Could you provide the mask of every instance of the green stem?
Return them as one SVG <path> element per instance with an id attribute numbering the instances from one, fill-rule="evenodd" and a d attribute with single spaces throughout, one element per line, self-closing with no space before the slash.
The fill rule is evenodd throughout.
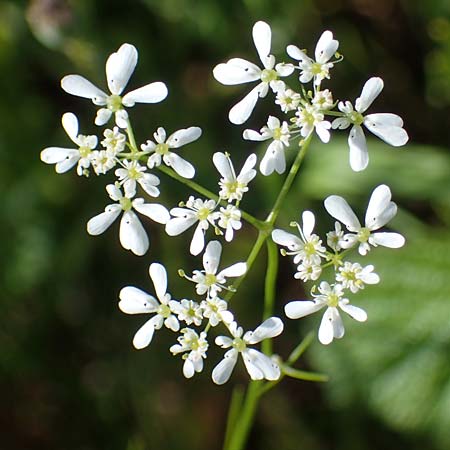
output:
<path id="1" fill-rule="evenodd" d="M 226 450 L 242 450 L 246 442 L 251 426 L 253 422 L 260 394 L 261 381 L 251 381 L 248 387 L 244 403 L 242 408 L 241 413 L 236 421 L 233 431 L 226 446 L 223 448 Z"/>
<path id="2" fill-rule="evenodd" d="M 129 140 L 130 146 L 132 153 L 139 153 L 139 149 L 138 149 L 134 135 L 133 129 L 130 122 L 129 117 L 127 120 L 127 126 L 126 130 Z"/>
<path id="3" fill-rule="evenodd" d="M 231 436 L 231 434 L 237 422 L 242 405 L 243 401 L 244 393 L 242 386 L 236 386 L 233 390 L 232 396 L 228 413 L 226 430 L 225 433 L 224 449 L 228 448 L 229 443 Z"/>
<path id="4" fill-rule="evenodd" d="M 267 265 L 265 281 L 264 307 L 263 316 L 263 321 L 273 315 L 275 296 L 276 282 L 278 270 L 278 249 L 275 243 L 270 239 L 266 240 L 267 252 Z M 266 354 L 272 354 L 272 339 L 267 339 L 262 342 L 262 351 Z"/>

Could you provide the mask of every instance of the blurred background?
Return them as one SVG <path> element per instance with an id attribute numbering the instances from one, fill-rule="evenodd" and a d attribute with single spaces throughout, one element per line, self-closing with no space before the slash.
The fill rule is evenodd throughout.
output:
<path id="1" fill-rule="evenodd" d="M 119 246 L 117 224 L 98 238 L 86 235 L 85 223 L 106 206 L 105 179 L 79 178 L 73 171 L 61 176 L 38 159 L 44 147 L 70 144 L 59 122 L 65 111 L 77 113 L 84 134 L 95 134 L 94 108 L 91 102 L 65 94 L 58 83 L 64 74 L 79 73 L 105 89 L 105 59 L 125 41 L 139 48 L 139 63 L 129 85 L 131 89 L 161 79 L 169 85 L 169 98 L 159 105 L 138 105 L 130 112 L 139 143 L 149 139 L 159 125 L 170 131 L 197 124 L 205 131 L 201 140 L 182 151 L 198 168 L 198 181 L 215 191 L 216 179 L 210 157 L 214 151 L 229 151 L 235 161 L 243 161 L 252 150 L 261 154 L 265 147 L 241 140 L 242 127 L 232 126 L 227 119 L 228 109 L 245 93 L 246 87 L 222 87 L 212 77 L 212 66 L 235 55 L 257 62 L 250 31 L 255 20 L 266 20 L 273 28 L 272 53 L 285 60 L 285 46 L 292 43 L 312 51 L 323 29 L 332 29 L 346 59 L 333 70 L 330 86 L 336 99 L 356 99 L 369 76 L 381 76 L 386 86 L 370 112 L 395 112 L 403 118 L 411 140 L 405 148 L 395 149 L 374 138 L 369 143 L 371 163 L 365 172 L 356 174 L 349 169 L 346 133 L 335 133 L 329 146 L 315 144 L 277 224 L 286 228 L 306 207 L 315 210 L 322 234 L 334 225 L 323 209 L 322 200 L 331 193 L 345 196 L 361 216 L 374 186 L 387 182 L 400 209 L 391 226 L 408 237 L 403 250 L 375 249 L 364 262 L 374 264 L 383 282 L 366 288 L 353 302 L 369 311 L 367 324 L 352 323 L 345 317 L 346 338 L 327 347 L 314 343 L 297 367 L 328 373 L 330 380 L 326 385 L 287 380 L 263 399 L 247 449 L 280 450 L 353 450 L 406 449 L 448 450 L 450 446 L 450 305 L 448 277 L 450 271 L 450 155 L 449 151 L 450 73 L 450 3 L 446 0 L 233 0 L 135 0 L 126 2 L 114 0 L 0 0 L 0 190 L 3 200 L 0 216 L 1 247 L 0 394 L 0 448 L 7 450 L 113 450 L 180 449 L 211 450 L 221 448 L 231 388 L 247 379 L 241 366 L 227 385 L 219 388 L 210 381 L 210 371 L 222 353 L 211 347 L 206 371 L 187 381 L 181 375 L 182 360 L 167 353 L 175 337 L 161 330 L 148 349 L 137 352 L 131 345 L 132 336 L 146 318 L 121 314 L 117 306 L 119 288 L 131 284 L 153 292 L 147 269 L 152 261 L 161 261 L 168 267 L 170 291 L 176 299 L 194 294 L 192 287 L 175 274 L 180 266 L 189 272 L 199 263 L 187 256 L 190 233 L 168 240 L 158 225 L 146 223 L 152 240 L 150 252 L 139 259 Z M 263 254 L 233 304 L 244 327 L 255 328 L 261 314 Z M 274 175 L 255 179 L 243 208 L 262 218 L 271 206 L 282 179 Z M 288 258 L 281 258 L 276 313 L 281 314 L 286 301 L 304 297 L 306 288 L 292 277 L 293 268 Z M 286 321 L 286 332 L 274 342 L 276 351 L 286 357 L 302 336 L 318 327 L 320 316 L 301 321 Z M 224 249 L 224 263 L 244 259 L 256 234 L 247 226 L 238 235 L 238 245 Z M 191 194 L 161 175 L 164 202 L 173 206 Z M 268 100 L 260 103 L 246 126 L 259 130 L 270 112 L 280 114 Z"/>

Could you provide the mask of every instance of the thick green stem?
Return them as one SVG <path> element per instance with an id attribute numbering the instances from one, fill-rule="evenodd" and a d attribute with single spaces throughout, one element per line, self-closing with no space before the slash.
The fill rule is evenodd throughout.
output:
<path id="1" fill-rule="evenodd" d="M 241 412 L 235 423 L 232 433 L 227 444 L 224 448 L 224 450 L 242 450 L 244 447 L 253 422 L 260 395 L 261 381 L 251 381 L 249 385 Z"/>
<path id="2" fill-rule="evenodd" d="M 273 312 L 276 294 L 275 292 L 276 288 L 276 282 L 278 271 L 278 249 L 275 243 L 270 239 L 266 240 L 267 250 L 267 265 L 265 281 L 264 301 L 263 320 L 264 320 L 272 316 Z M 272 339 L 267 339 L 262 342 L 262 351 L 266 354 L 272 354 Z"/>

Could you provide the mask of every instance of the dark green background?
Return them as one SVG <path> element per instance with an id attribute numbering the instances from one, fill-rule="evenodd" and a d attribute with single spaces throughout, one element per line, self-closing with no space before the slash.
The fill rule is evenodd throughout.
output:
<path id="1" fill-rule="evenodd" d="M 241 139 L 242 129 L 227 122 L 228 108 L 244 94 L 246 87 L 224 87 L 211 78 L 212 66 L 234 55 L 258 62 L 250 33 L 255 20 L 267 20 L 274 31 L 272 51 L 280 59 L 285 58 L 284 47 L 291 43 L 312 50 L 323 29 L 332 29 L 346 59 L 334 69 L 330 85 L 336 98 L 355 99 L 369 76 L 382 76 L 386 87 L 370 111 L 401 114 L 411 138 L 406 148 L 394 149 L 375 139 L 369 141 L 371 163 L 365 172 L 356 174 L 350 171 L 345 133 L 334 134 L 329 146 L 314 144 L 278 224 L 285 227 L 307 207 L 316 211 L 322 233 L 334 223 L 324 212 L 322 200 L 332 193 L 345 196 L 361 215 L 373 187 L 384 182 L 390 185 L 401 210 L 391 226 L 405 234 L 409 243 L 401 250 L 375 249 L 365 261 L 374 263 L 383 283 L 366 289 L 354 299 L 369 312 L 367 324 L 350 323 L 346 318 L 347 337 L 325 348 L 315 343 L 298 366 L 327 372 L 331 380 L 326 386 L 287 380 L 263 400 L 248 449 L 281 450 L 353 450 L 408 449 L 447 450 L 450 446 L 450 304 L 448 278 L 450 267 L 450 160 L 448 151 L 450 99 L 450 3 L 446 0 L 197 1 L 192 0 L 90 1 L 0 1 L 0 192 L 1 280 L 0 359 L 0 448 L 7 450 L 69 450 L 220 449 L 231 387 L 247 379 L 241 366 L 226 387 L 213 386 L 209 372 L 222 353 L 211 347 L 205 371 L 188 382 L 181 375 L 181 359 L 171 357 L 167 350 L 175 336 L 161 331 L 148 349 L 138 352 L 131 347 L 131 337 L 145 318 L 125 316 L 117 308 L 117 293 L 123 285 L 134 284 L 152 290 L 146 269 L 153 260 L 168 266 L 171 291 L 176 298 L 193 295 L 193 286 L 178 280 L 176 269 L 197 269 L 198 262 L 186 255 L 190 233 L 169 240 L 158 226 L 149 224 L 151 251 L 141 259 L 119 248 L 117 223 L 101 237 L 87 236 L 84 223 L 106 205 L 105 178 L 84 180 L 72 173 L 59 175 L 38 160 L 43 147 L 70 143 L 60 126 L 60 116 L 68 110 L 78 114 L 83 132 L 95 133 L 94 108 L 89 101 L 69 96 L 60 89 L 59 80 L 68 73 L 81 73 L 99 86 L 105 87 L 104 63 L 108 55 L 126 41 L 137 46 L 140 58 L 130 89 L 158 79 L 168 83 L 170 95 L 161 105 L 138 105 L 130 112 L 140 143 L 149 138 L 158 125 L 170 131 L 195 124 L 205 130 L 201 140 L 182 151 L 197 167 L 200 182 L 215 190 L 217 178 L 211 162 L 212 152 L 228 150 L 238 162 L 251 152 L 265 150 Z M 233 304 L 241 323 L 249 329 L 257 325 L 261 313 L 263 257 Z M 264 218 L 282 180 L 275 175 L 256 179 L 243 207 Z M 287 300 L 304 297 L 303 286 L 292 278 L 292 267 L 287 259 L 281 260 L 276 312 L 280 315 Z M 287 321 L 285 333 L 274 342 L 276 351 L 286 356 L 301 336 L 318 327 L 318 315 L 304 321 Z M 247 226 L 239 234 L 235 250 L 225 249 L 224 262 L 244 259 L 255 235 Z M 171 206 L 187 198 L 188 192 L 162 176 L 164 202 Z M 268 100 L 260 103 L 247 126 L 261 128 L 269 112 L 277 112 Z"/>

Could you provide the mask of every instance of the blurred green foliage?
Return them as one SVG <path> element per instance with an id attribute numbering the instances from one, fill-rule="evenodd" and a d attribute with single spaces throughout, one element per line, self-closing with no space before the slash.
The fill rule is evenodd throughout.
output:
<path id="1" fill-rule="evenodd" d="M 140 141 L 146 140 L 160 124 L 170 131 L 193 124 L 204 128 L 203 138 L 184 153 L 204 175 L 198 181 L 215 190 L 210 157 L 214 151 L 227 150 L 240 162 L 251 152 L 264 150 L 240 139 L 242 128 L 227 123 L 227 111 L 244 90 L 220 86 L 211 76 L 211 67 L 231 56 L 257 57 L 251 39 L 251 25 L 258 19 L 266 20 L 273 26 L 273 52 L 281 57 L 289 42 L 312 49 L 323 28 L 333 29 L 346 60 L 334 69 L 331 85 L 336 96 L 355 99 L 368 76 L 379 75 L 387 86 L 372 108 L 402 115 L 412 144 L 396 150 L 378 141 L 370 140 L 370 166 L 363 174 L 355 174 L 348 168 L 348 150 L 344 135 L 333 137 L 330 146 L 314 145 L 278 224 L 285 227 L 307 207 L 317 212 L 322 233 L 333 224 L 320 203 L 329 193 L 344 195 L 361 215 L 374 185 L 388 183 L 401 210 L 392 225 L 407 236 L 408 245 L 399 251 L 374 250 L 370 256 L 383 280 L 379 286 L 369 287 L 354 300 L 369 312 L 368 324 L 346 323 L 348 336 L 326 348 L 315 344 L 301 365 L 328 373 L 332 381 L 322 386 L 287 380 L 264 401 L 248 449 L 368 450 L 400 448 L 438 450 L 450 449 L 449 423 L 450 411 L 450 304 L 448 284 L 450 240 L 450 158 L 448 153 L 450 98 L 450 3 L 446 0 L 304 0 L 300 1 L 238 0 L 234 1 L 136 0 L 124 3 L 114 0 L 0 1 L 0 191 L 4 194 L 0 220 L 2 243 L 0 280 L 2 311 L 0 326 L 0 447 L 10 450 L 59 449 L 75 450 L 220 449 L 231 385 L 221 388 L 211 385 L 208 370 L 188 382 L 181 377 L 181 363 L 166 352 L 174 337 L 160 332 L 148 350 L 136 352 L 130 342 L 143 318 L 123 316 L 115 305 L 120 287 L 130 283 L 151 290 L 146 267 L 155 260 L 167 263 L 173 296 L 187 296 L 186 284 L 175 279 L 177 268 L 193 269 L 194 260 L 185 253 L 188 238 L 169 239 L 160 235 L 160 228 L 150 224 L 151 253 L 139 259 L 119 247 L 116 226 L 97 239 L 86 235 L 84 222 L 102 210 L 107 199 L 102 179 L 81 180 L 72 173 L 61 177 L 39 161 L 39 151 L 48 145 L 63 145 L 68 141 L 59 123 L 62 112 L 75 111 L 85 133 L 95 133 L 94 110 L 89 102 L 64 94 L 58 82 L 67 73 L 79 73 L 104 87 L 104 64 L 108 55 L 126 41 L 138 47 L 140 59 L 130 87 L 161 79 L 168 83 L 170 95 L 163 104 L 135 106 L 132 116 Z M 254 326 L 261 307 L 260 261 L 248 278 L 236 303 L 248 327 Z M 244 208 L 263 218 L 282 180 L 275 175 L 255 182 Z M 304 287 L 293 279 L 289 260 L 281 259 L 277 314 L 289 299 L 304 297 Z M 287 323 L 287 331 L 274 345 L 286 356 L 301 336 L 318 325 L 318 316 L 304 321 Z M 255 234 L 246 227 L 239 235 L 237 254 L 223 253 L 228 261 L 244 258 Z M 186 197 L 185 189 L 162 178 L 165 203 L 174 204 Z M 248 126 L 259 129 L 270 110 L 269 101 L 260 104 Z M 245 382 L 246 376 L 236 373 L 232 383 Z M 211 350 L 210 368 L 220 355 Z"/>

